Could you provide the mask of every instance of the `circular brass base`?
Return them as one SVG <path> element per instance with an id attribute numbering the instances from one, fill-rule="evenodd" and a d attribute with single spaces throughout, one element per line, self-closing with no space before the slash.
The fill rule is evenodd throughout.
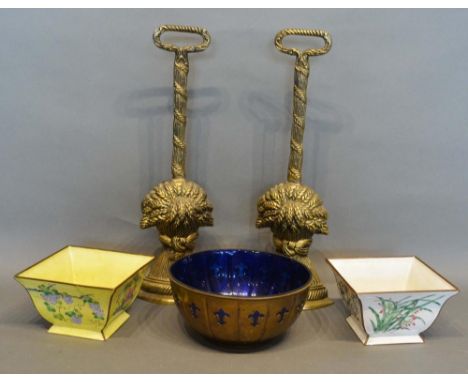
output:
<path id="1" fill-rule="evenodd" d="M 173 295 L 160 294 L 143 290 L 142 288 L 139 293 L 138 298 L 155 304 L 170 305 L 175 304 L 174 300 L 172 296 Z"/>
<path id="2" fill-rule="evenodd" d="M 157 304 L 174 304 L 168 271 L 169 268 L 172 263 L 170 259 L 171 252 L 167 251 L 162 251 L 162 253 L 157 257 L 150 270 L 144 279 L 138 297 L 143 300 Z"/>
<path id="3" fill-rule="evenodd" d="M 314 273 L 312 286 L 309 291 L 309 294 L 304 306 L 303 310 L 310 310 L 323 308 L 331 305 L 335 302 L 328 298 L 328 292 L 325 286 L 321 282 L 319 278 L 317 273 Z"/>
<path id="4" fill-rule="evenodd" d="M 323 308 L 334 304 L 334 302 L 330 299 L 328 297 L 318 300 L 307 300 L 305 304 L 303 310 L 311 310 Z"/>

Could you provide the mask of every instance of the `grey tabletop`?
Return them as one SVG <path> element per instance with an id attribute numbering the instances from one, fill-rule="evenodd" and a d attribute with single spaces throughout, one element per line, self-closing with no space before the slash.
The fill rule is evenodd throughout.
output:
<path id="1" fill-rule="evenodd" d="M 466 207 L 468 203 L 467 149 L 468 93 L 466 89 L 468 11 L 457 9 L 174 9 L 62 9 L 0 10 L 0 116 L 0 372 L 467 372 L 468 359 L 467 242 Z M 139 300 L 130 308 L 130 319 L 107 343 L 48 334 L 48 324 L 39 317 L 24 290 L 11 278 L 16 272 L 69 244 L 149 254 L 159 249 L 156 231 L 139 229 L 141 200 L 152 187 L 170 176 L 172 127 L 173 55 L 155 48 L 151 37 L 155 26 L 169 23 L 204 26 L 211 32 L 213 44 L 203 53 L 190 56 L 187 146 L 187 174 L 205 189 L 214 207 L 214 226 L 201 229 L 196 249 L 241 248 L 272 250 L 270 231 L 255 229 L 257 199 L 271 186 L 285 180 L 289 151 L 294 60 L 274 48 L 274 35 L 284 27 L 323 28 L 332 34 L 333 48 L 327 56 L 311 58 L 304 154 L 303 182 L 317 190 L 329 212 L 330 236 L 316 236 L 310 254 L 318 263 L 320 275 L 337 304 L 319 311 L 304 312 L 284 338 L 256 349 L 226 349 L 190 336 L 174 307 L 155 306 Z M 426 344 L 364 347 L 344 321 L 346 317 L 331 273 L 323 258 L 353 256 L 419 256 L 461 289 L 461 293 L 449 300 L 432 327 L 425 334 Z M 288 43 L 309 48 L 309 40 L 293 40 Z"/>
<path id="2" fill-rule="evenodd" d="M 198 373 L 240 373 L 251 372 L 294 373 L 298 372 L 315 373 L 418 372 L 422 373 L 443 372 L 468 372 L 468 304 L 463 285 L 458 285 L 463 292 L 449 300 L 434 324 L 424 335 L 425 343 L 414 345 L 397 345 L 366 347 L 360 343 L 345 321 L 346 313 L 331 279 L 327 279 L 326 285 L 335 301 L 334 305 L 320 310 L 304 312 L 284 337 L 257 347 L 228 347 L 206 341 L 188 330 L 175 306 L 160 306 L 137 300 L 129 311 L 131 318 L 108 341 L 104 342 L 47 334 L 49 324 L 40 318 L 31 303 L 25 291 L 10 276 L 14 273 L 8 268 L 3 268 L 0 287 L 0 372 L 47 372 L 144 373 L 163 372 Z M 329 275 L 321 263 L 320 272 Z"/>

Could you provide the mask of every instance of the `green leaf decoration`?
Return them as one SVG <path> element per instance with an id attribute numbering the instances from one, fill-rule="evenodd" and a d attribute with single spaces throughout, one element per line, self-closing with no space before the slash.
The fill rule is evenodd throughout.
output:
<path id="1" fill-rule="evenodd" d="M 381 322 L 379 314 L 371 307 L 369 307 L 369 308 L 373 314 L 376 320 L 376 322 L 374 325 L 374 321 L 371 321 L 375 331 L 379 329 L 376 328 L 380 327 Z"/>
<path id="2" fill-rule="evenodd" d="M 419 320 L 425 324 L 426 323 L 425 320 L 420 317 L 416 316 L 415 319 L 415 320 Z"/>
<path id="3" fill-rule="evenodd" d="M 385 332 L 405 329 L 403 330 L 409 329 L 414 326 L 416 321 L 420 321 L 425 324 L 424 319 L 417 315 L 419 312 L 424 311 L 432 312 L 432 310 L 427 307 L 433 304 L 440 306 L 441 304 L 438 300 L 442 298 L 444 295 L 434 298 L 434 293 L 423 297 L 410 300 L 411 296 L 407 296 L 397 301 L 387 298 L 377 297 L 378 302 L 381 307 L 381 311 L 378 313 L 371 307 L 368 308 L 372 313 L 373 317 L 370 321 L 374 332 Z"/>

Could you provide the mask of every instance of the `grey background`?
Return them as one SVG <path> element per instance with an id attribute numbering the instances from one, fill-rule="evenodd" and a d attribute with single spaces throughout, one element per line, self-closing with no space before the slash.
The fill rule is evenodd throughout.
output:
<path id="1" fill-rule="evenodd" d="M 163 372 L 261 372 L 468 371 L 466 270 L 468 180 L 467 175 L 468 117 L 468 11 L 457 10 L 0 10 L 0 257 L 0 371 Z M 143 253 L 157 253 L 159 246 L 154 231 L 138 229 L 140 200 L 155 184 L 170 177 L 172 114 L 172 54 L 154 48 L 151 37 L 154 27 L 165 22 L 206 26 L 214 39 L 208 51 L 190 55 L 188 145 L 188 177 L 203 185 L 214 205 L 215 227 L 202 229 L 197 248 L 242 247 L 271 250 L 269 231 L 255 230 L 256 200 L 272 184 L 285 180 L 289 146 L 291 98 L 294 59 L 278 52 L 273 45 L 274 34 L 283 27 L 321 27 L 331 32 L 335 43 L 329 54 L 311 60 L 307 127 L 305 135 L 304 182 L 317 190 L 329 211 L 330 236 L 314 238 L 313 256 L 332 297 L 338 297 L 331 272 L 324 264 L 324 257 L 360 255 L 419 255 L 463 290 L 450 302 L 428 333 L 424 345 L 367 348 L 361 345 L 344 321 L 345 315 L 341 302 L 324 310 L 304 313 L 284 339 L 251 352 L 220 348 L 188 335 L 175 309 L 137 301 L 130 311 L 132 318 L 106 344 L 46 334 L 47 324 L 38 317 L 25 292 L 11 279 L 14 273 L 69 243 Z M 302 38 L 284 42 L 304 47 L 312 43 Z"/>

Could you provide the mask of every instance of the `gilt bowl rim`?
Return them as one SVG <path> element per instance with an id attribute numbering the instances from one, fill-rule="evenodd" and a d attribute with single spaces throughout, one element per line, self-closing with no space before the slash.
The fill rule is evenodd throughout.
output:
<path id="1" fill-rule="evenodd" d="M 223 248 L 219 249 L 215 249 L 200 251 L 184 257 L 174 262 L 169 269 L 169 278 L 171 282 L 189 291 L 212 297 L 236 301 L 261 301 L 278 299 L 298 294 L 310 288 L 313 281 L 313 276 L 311 271 L 305 265 L 298 261 L 289 257 L 274 253 L 265 251 L 240 248 Z M 248 252 L 266 255 L 280 256 L 285 258 L 288 261 L 296 262 L 306 270 L 308 275 L 307 281 L 301 286 L 287 292 L 269 295 L 255 296 L 241 296 L 225 295 L 213 292 L 208 292 L 189 285 L 177 279 L 173 274 L 172 269 L 178 262 L 182 261 L 188 257 L 191 257 L 217 251 L 227 251 Z"/>

